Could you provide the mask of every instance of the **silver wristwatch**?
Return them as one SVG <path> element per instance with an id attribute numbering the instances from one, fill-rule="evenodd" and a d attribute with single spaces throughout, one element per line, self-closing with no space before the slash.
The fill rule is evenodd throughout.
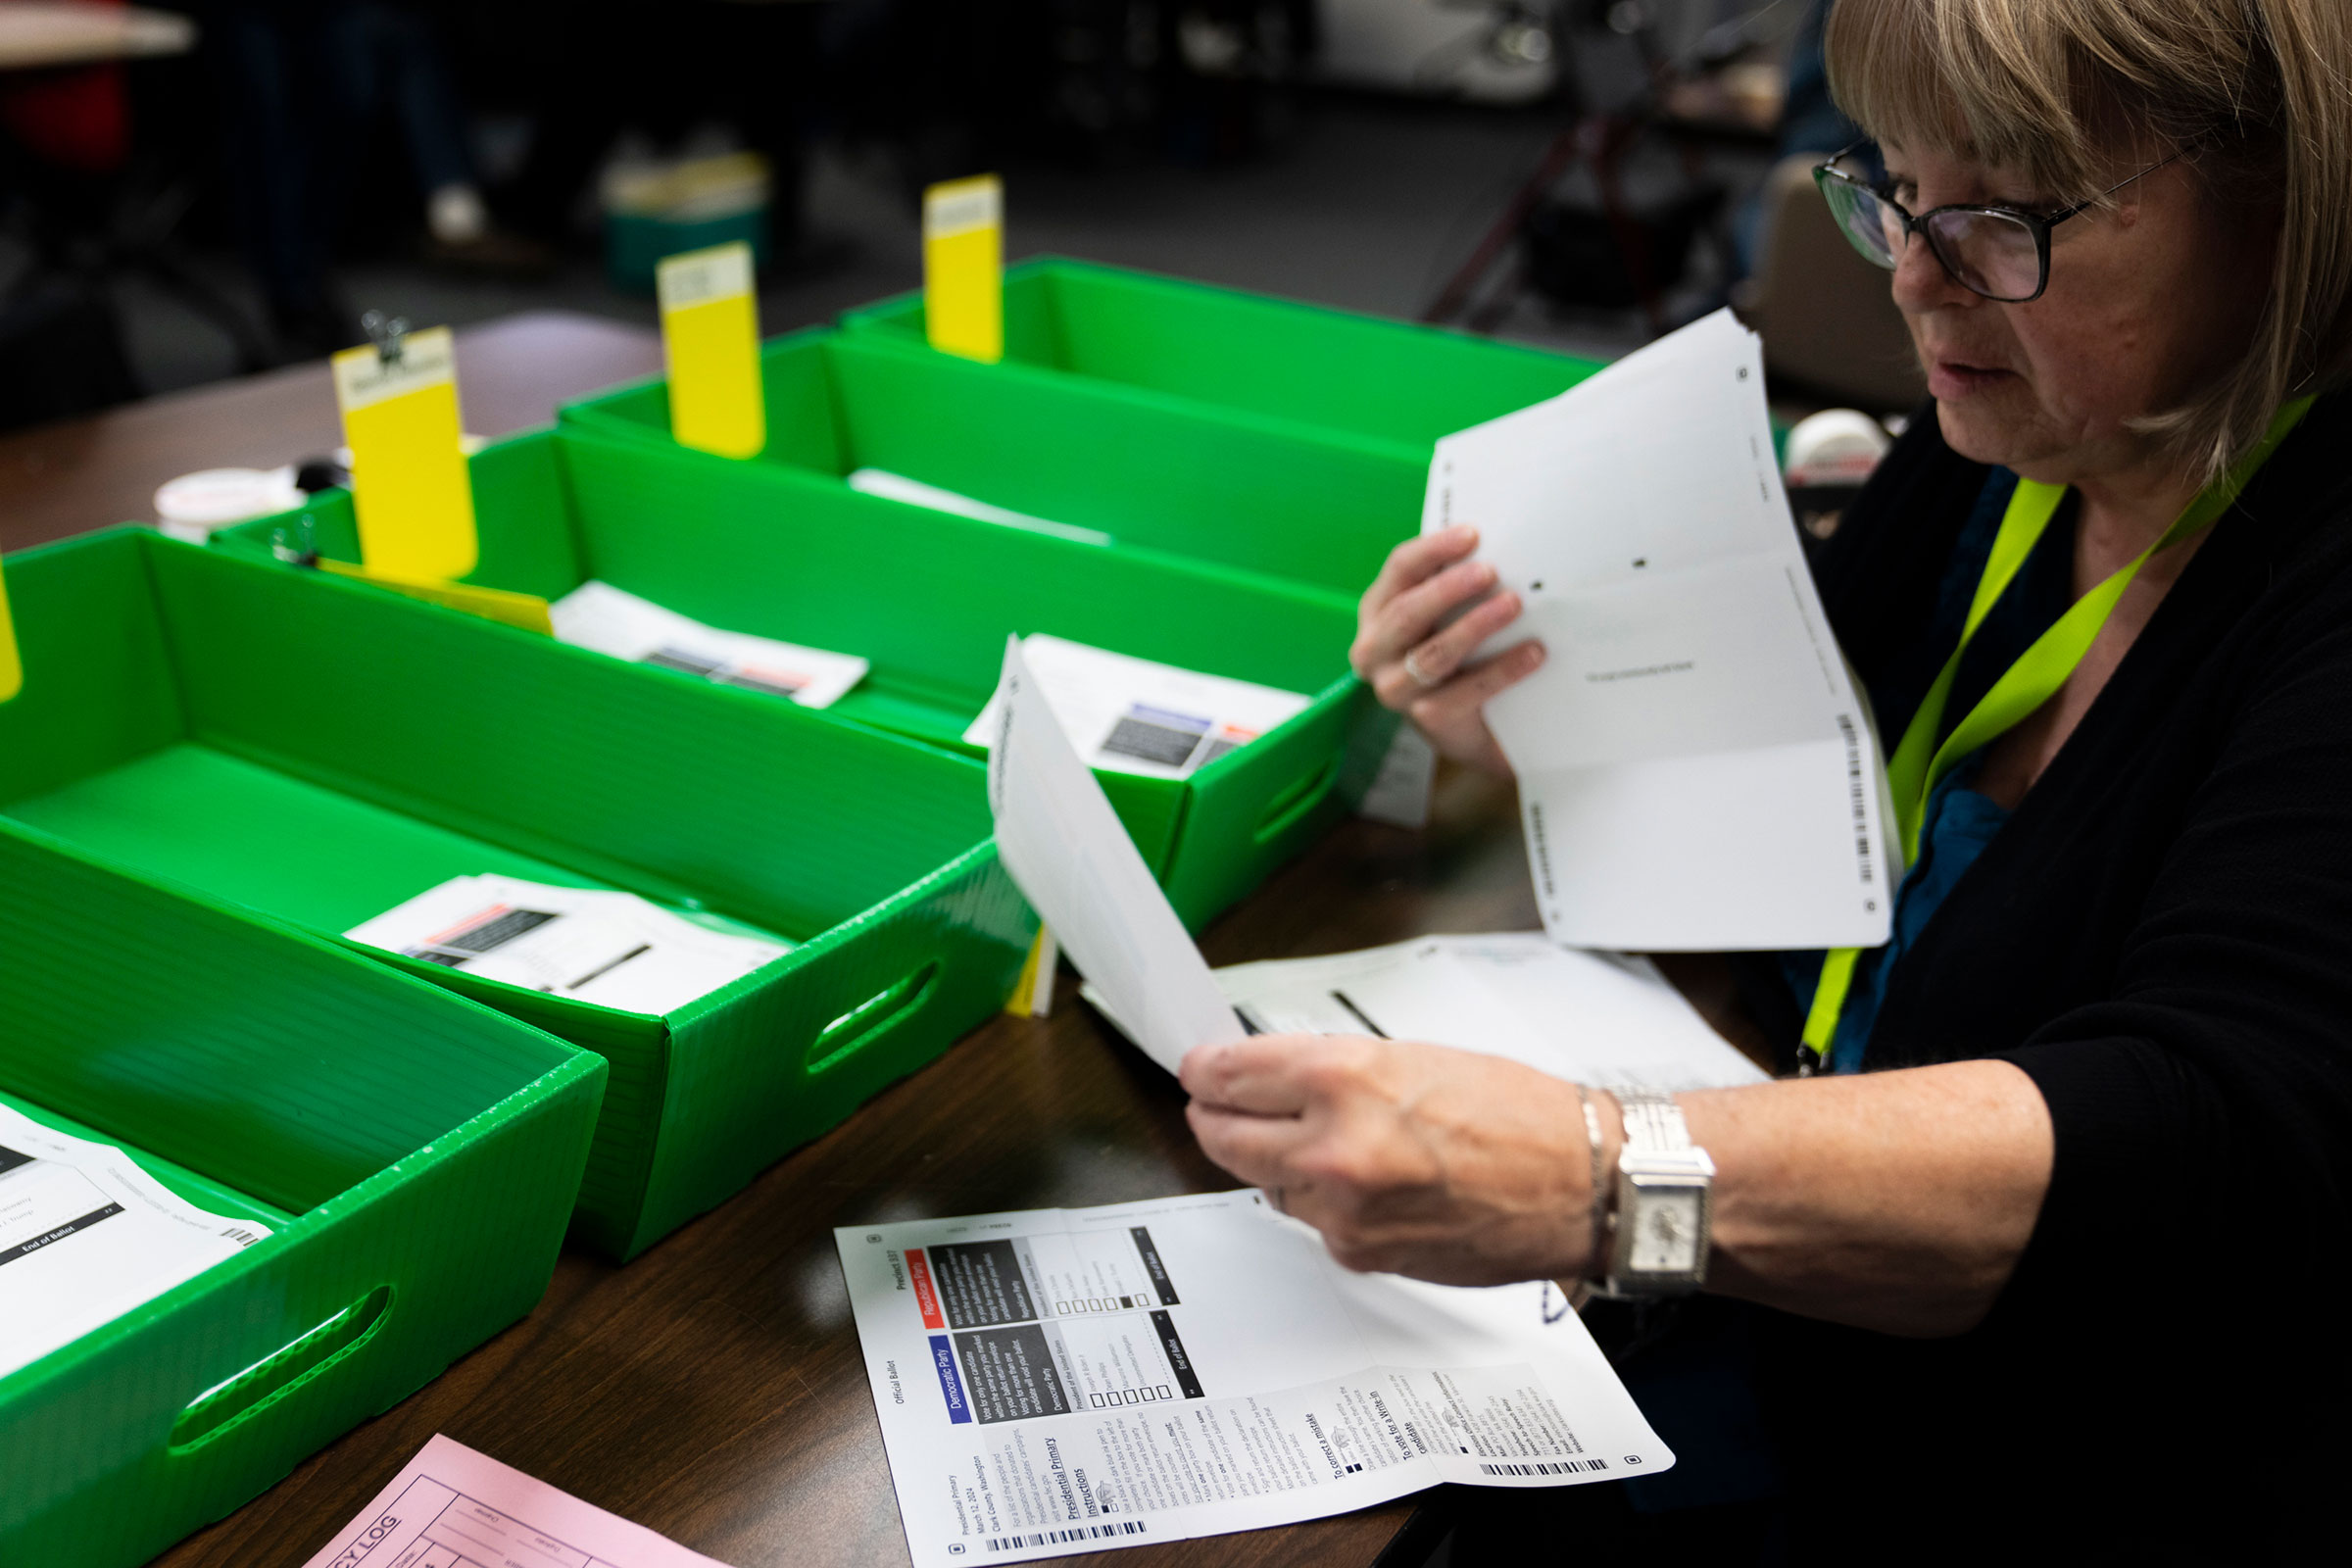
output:
<path id="1" fill-rule="evenodd" d="M 1625 1133 L 1615 1185 L 1616 1211 L 1602 1295 L 1646 1298 L 1692 1293 L 1703 1284 L 1709 1249 L 1711 1189 L 1715 1168 L 1707 1152 L 1691 1145 L 1684 1115 L 1671 1095 L 1654 1089 L 1614 1091 L 1622 1111 Z"/>

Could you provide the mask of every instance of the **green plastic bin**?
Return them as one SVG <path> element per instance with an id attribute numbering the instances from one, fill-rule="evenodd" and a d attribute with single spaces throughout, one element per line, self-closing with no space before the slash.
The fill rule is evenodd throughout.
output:
<path id="1" fill-rule="evenodd" d="M 0 1101 L 61 1131 L 123 1147 L 148 1172 L 194 1203 L 271 1225 L 267 1239 L 0 1382 L 0 1562 L 43 1568 L 129 1568 L 254 1497 L 321 1446 L 423 1386 L 449 1364 L 529 1311 L 547 1287 L 596 1124 L 606 1063 L 500 1014 L 262 918 L 105 868 L 44 834 L 0 827 Z M 42 621 L 48 563 L 26 561 L 33 622 Z M 43 642 L 31 657 L 53 676 L 55 645 Z M 85 743 L 110 724 L 93 712 L 82 727 Z"/>
<path id="2" fill-rule="evenodd" d="M 1106 771 L 1097 776 L 1181 914 L 1196 928 L 1250 890 L 1359 800 L 1394 725 L 1344 662 L 1354 612 L 1344 597 L 1140 550 L 1090 545 L 900 505 L 757 463 L 735 463 L 640 441 L 613 442 L 575 426 L 492 444 L 471 461 L 482 561 L 469 582 L 556 598 L 594 577 L 713 625 L 866 657 L 873 667 L 864 683 L 809 722 L 878 727 L 976 760 L 985 754 L 960 739 L 997 685 L 1006 633 L 1045 632 L 1142 658 L 1311 695 L 1310 707 L 1286 724 L 1179 781 Z M 357 559 L 349 498 L 333 492 L 309 507 L 309 542 L 329 559 Z M 293 514 L 216 534 L 216 547 L 255 557 L 304 526 Z M 687 694 L 706 684 L 691 675 L 647 668 L 642 677 Z"/>
<path id="3" fill-rule="evenodd" d="M 1419 529 L 1430 451 L 1397 442 L 1211 407 L 1197 400 L 1071 375 L 980 364 L 879 333 L 812 329 L 769 341 L 761 357 L 769 446 L 751 461 L 697 454 L 698 461 L 780 468 L 815 485 L 838 490 L 854 469 L 878 468 L 1024 514 L 1107 535 L 1112 541 L 1320 587 L 1355 600 L 1393 548 Z M 657 377 L 564 407 L 564 423 L 671 450 L 666 383 Z"/>
<path id="4" fill-rule="evenodd" d="M 1005 371 L 1078 376 L 1100 387 L 1181 399 L 1245 416 L 1396 442 L 1413 451 L 1424 467 L 1437 438 L 1557 395 L 1601 368 L 1604 364 L 1471 334 L 1062 258 L 1044 257 L 1008 268 L 1004 280 Z M 910 344 L 925 344 L 923 298 L 914 292 L 843 314 L 843 328 Z"/>
<path id="5" fill-rule="evenodd" d="M 894 737 L 818 719 L 749 692 L 700 687 L 380 590 L 122 529 L 32 551 L 8 564 L 26 674 L 24 695 L 0 708 L 0 813 L 153 877 L 193 886 L 323 933 L 337 933 L 455 875 L 489 871 L 559 885 L 612 888 L 739 921 L 802 944 L 753 974 L 661 1017 L 605 1008 L 352 946 L 483 1001 L 608 1058 L 612 1077 L 578 1202 L 577 1231 L 588 1244 L 624 1258 L 729 1195 L 783 1152 L 836 1124 L 880 1087 L 928 1060 L 1004 1002 L 1025 955 L 1035 920 L 995 858 L 979 764 Z"/>

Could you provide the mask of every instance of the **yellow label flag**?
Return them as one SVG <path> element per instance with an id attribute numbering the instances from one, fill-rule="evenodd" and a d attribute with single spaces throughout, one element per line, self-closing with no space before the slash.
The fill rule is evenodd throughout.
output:
<path id="1" fill-rule="evenodd" d="M 353 497 L 363 557 L 370 570 L 413 581 L 447 581 L 467 575 L 479 563 L 475 517 L 468 472 L 463 452 L 452 336 L 446 327 L 404 334 L 388 354 L 371 345 L 336 354 L 332 364 L 347 444 L 352 449 Z"/>
<path id="2" fill-rule="evenodd" d="M 405 579 L 337 561 L 320 559 L 317 564 L 329 573 L 380 586 L 416 598 L 543 635 L 554 636 L 550 607 L 545 598 L 467 584 Z"/>
<path id="3" fill-rule="evenodd" d="M 15 635 L 8 602 L 4 577 L 0 577 L 0 703 L 13 699 L 23 688 L 23 672 L 21 657 Z"/>
<path id="4" fill-rule="evenodd" d="M 1009 1015 L 1024 1017 L 1045 1017 L 1051 1015 L 1054 989 L 1059 958 L 1058 944 L 1050 927 L 1041 925 L 1004 1010 Z"/>
<path id="5" fill-rule="evenodd" d="M 657 276 L 669 385 L 672 437 L 683 445 L 734 458 L 752 458 L 765 448 L 766 436 L 751 247 L 741 241 L 669 257 L 659 263 Z"/>
<path id="6" fill-rule="evenodd" d="M 925 192 L 923 216 L 927 338 L 934 348 L 992 364 L 1003 359 L 1002 221 L 1003 201 L 1001 180 L 994 173 L 930 186 Z"/>

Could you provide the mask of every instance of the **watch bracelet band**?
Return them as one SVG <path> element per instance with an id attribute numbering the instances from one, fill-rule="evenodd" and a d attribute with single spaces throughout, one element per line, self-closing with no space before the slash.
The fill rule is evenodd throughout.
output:
<path id="1" fill-rule="evenodd" d="M 1691 1146 L 1686 1118 L 1671 1093 L 1649 1088 L 1632 1088 L 1612 1095 L 1619 1104 L 1627 1146 L 1643 1152 L 1689 1150 Z"/>
<path id="2" fill-rule="evenodd" d="M 1624 1239 L 1618 1234 L 1629 1221 L 1623 1212 L 1630 1180 L 1624 1161 L 1648 1155 L 1690 1156 L 1711 1177 L 1712 1163 L 1692 1143 L 1685 1116 L 1671 1092 L 1645 1087 L 1631 1087 L 1607 1092 L 1618 1105 L 1624 1134 L 1616 1179 L 1612 1181 L 1608 1231 L 1610 1243 L 1606 1258 L 1595 1258 L 1601 1278 L 1594 1284 L 1594 1294 L 1618 1298 L 1649 1298 L 1695 1290 L 1703 1280 L 1706 1222 L 1701 1196 L 1700 1260 L 1695 1274 L 1659 1277 L 1621 1272 L 1617 1267 Z"/>

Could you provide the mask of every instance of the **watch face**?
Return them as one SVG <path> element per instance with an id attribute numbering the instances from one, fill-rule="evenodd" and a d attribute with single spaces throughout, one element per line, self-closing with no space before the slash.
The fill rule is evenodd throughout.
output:
<path id="1" fill-rule="evenodd" d="M 1698 1270 L 1703 1192 L 1694 1188 L 1646 1188 L 1641 1189 L 1628 1263 L 1632 1271 L 1642 1274 L 1690 1273 Z"/>

